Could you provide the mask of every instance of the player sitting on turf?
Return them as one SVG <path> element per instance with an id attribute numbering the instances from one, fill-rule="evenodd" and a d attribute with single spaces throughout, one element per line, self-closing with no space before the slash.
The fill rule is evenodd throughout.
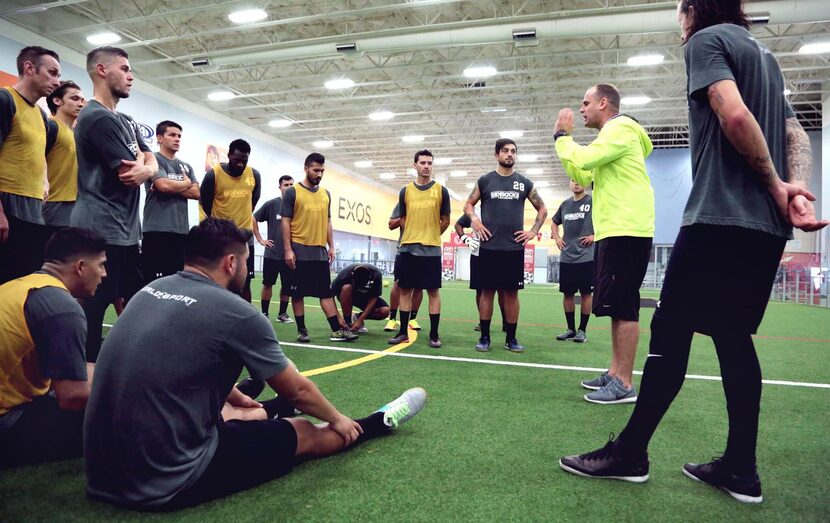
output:
<path id="1" fill-rule="evenodd" d="M 193 505 L 253 487 L 288 473 L 299 459 L 332 455 L 364 440 L 384 434 L 416 415 L 426 403 L 426 391 L 416 387 L 363 419 L 350 420 L 331 405 L 314 384 L 288 364 L 267 318 L 239 297 L 247 277 L 248 236 L 228 220 L 208 218 L 188 233 L 184 270 L 141 289 L 105 340 L 96 368 L 96 383 L 88 403 L 84 429 L 84 450 L 88 496 L 118 505 L 147 510 L 164 510 Z M 219 412 L 232 387 L 244 366 L 255 379 L 265 379 L 274 390 L 303 412 L 328 423 L 317 425 L 304 418 L 241 420 L 223 420 Z"/>

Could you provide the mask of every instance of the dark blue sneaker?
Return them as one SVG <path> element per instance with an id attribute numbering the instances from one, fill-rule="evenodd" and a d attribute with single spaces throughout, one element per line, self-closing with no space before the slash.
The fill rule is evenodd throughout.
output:
<path id="1" fill-rule="evenodd" d="M 505 342 L 505 348 L 510 351 L 516 353 L 524 353 L 524 348 L 515 338 Z"/>
<path id="2" fill-rule="evenodd" d="M 637 483 L 642 483 L 648 480 L 649 464 L 647 456 L 639 460 L 626 460 L 618 453 L 614 441 L 609 441 L 603 448 L 584 454 L 564 457 L 559 460 L 560 467 L 567 472 L 584 477 L 604 479 L 613 479 Z"/>
<path id="3" fill-rule="evenodd" d="M 717 458 L 710 462 L 703 464 L 696 464 L 688 463 L 683 466 L 683 474 L 695 480 L 723 490 L 737 500 L 744 503 L 759 503 L 763 501 L 760 478 L 754 466 L 751 472 L 744 474 L 735 474 L 721 458 Z"/>
<path id="4" fill-rule="evenodd" d="M 490 352 L 490 344 L 491 342 L 489 337 L 481 337 L 478 342 L 475 346 L 475 350 L 479 352 Z"/>

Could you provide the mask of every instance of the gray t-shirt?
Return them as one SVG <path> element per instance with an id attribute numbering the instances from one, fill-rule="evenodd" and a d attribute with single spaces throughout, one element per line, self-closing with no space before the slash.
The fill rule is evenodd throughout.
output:
<path id="1" fill-rule="evenodd" d="M 282 233 L 282 217 L 281 213 L 282 201 L 282 197 L 277 197 L 266 202 L 253 214 L 257 222 L 267 222 L 267 238 L 273 242 L 273 246 L 264 250 L 264 257 L 269 259 L 284 260 L 284 249 Z"/>
<path id="2" fill-rule="evenodd" d="M 174 181 L 190 180 L 192 184 L 197 182 L 193 168 L 188 164 L 176 158 L 171 160 L 160 153 L 154 153 L 159 165 L 158 175 L 144 183 L 146 196 L 144 209 L 143 228 L 144 232 L 164 232 L 182 234 L 187 234 L 189 230 L 188 209 L 188 203 L 186 198 L 180 194 L 166 193 L 154 190 L 153 184 L 156 179 L 165 178 Z"/>
<path id="3" fill-rule="evenodd" d="M 768 144 L 771 157 L 778 173 L 784 180 L 786 173 L 786 119 L 795 115 L 785 98 L 783 75 L 772 53 L 743 28 L 730 24 L 720 24 L 699 31 L 690 38 L 685 47 L 685 58 L 687 66 L 690 138 L 693 184 L 681 224 L 685 226 L 698 223 L 735 226 L 762 231 L 781 237 L 792 238 L 792 228 L 780 214 L 760 176 L 735 149 L 722 130 L 717 116 L 710 106 L 707 87 L 721 80 L 734 80 L 747 107 L 759 124 Z"/>
<path id="4" fill-rule="evenodd" d="M 399 219 L 401 215 L 400 214 L 400 207 L 399 203 L 396 203 L 395 207 L 394 207 L 389 219 Z M 398 243 L 398 247 L 400 250 L 400 242 L 402 238 L 403 232 L 402 228 L 398 227 L 399 234 Z"/>
<path id="5" fill-rule="evenodd" d="M 480 177 L 477 182 L 481 197 L 481 218 L 482 222 L 492 235 L 490 239 L 481 243 L 481 250 L 511 251 L 524 249 L 523 245 L 515 241 L 515 232 L 524 230 L 524 210 L 525 202 L 533 187 L 533 181 L 514 171 L 510 176 L 502 176 L 495 170 Z"/>
<path id="6" fill-rule="evenodd" d="M 75 128 L 76 151 L 78 159 L 78 192 L 76 204 L 73 210 L 70 222 L 72 226 L 93 229 L 110 245 L 128 246 L 137 244 L 140 238 L 139 207 L 140 187 L 126 187 L 119 179 L 118 172 L 122 160 L 135 160 L 143 152 L 150 152 L 132 118 L 121 113 L 113 113 L 95 100 L 91 100 L 78 117 Z"/>
<path id="7" fill-rule="evenodd" d="M 399 245 L 398 253 L 408 253 L 417 256 L 441 256 L 441 246 L 424 245 L 419 243 Z M 448 191 L 446 187 L 442 187 L 442 197 L 439 214 L 442 216 L 449 215 L 451 211 L 451 205 Z M 407 213 L 405 200 L 405 196 L 407 185 L 400 190 L 399 195 L 399 201 L 395 209 L 399 217 L 405 217 Z M 422 191 L 427 191 L 437 182 L 431 181 L 425 185 L 421 186 L 414 184 L 415 189 Z M 401 238 L 403 233 L 403 228 L 401 231 Z"/>
<path id="8" fill-rule="evenodd" d="M 51 202 L 45 201 L 42 206 L 42 216 L 45 224 L 50 226 L 59 227 L 68 227 L 70 224 L 72 210 L 74 209 L 75 201 L 65 201 Z"/>
<path id="9" fill-rule="evenodd" d="M 93 390 L 87 406 L 84 430 L 85 461 L 88 493 L 95 498 L 135 507 L 161 506 L 201 477 L 216 451 L 221 409 L 244 365 L 255 379 L 267 380 L 285 369 L 287 363 L 268 319 L 241 298 L 199 274 L 182 270 L 177 274 L 159 279 L 141 289 L 131 300 L 104 342 L 96 367 Z"/>
<path id="10" fill-rule="evenodd" d="M 87 327 L 85 315 L 79 303 L 67 291 L 57 287 L 44 287 L 30 291 L 24 306 L 24 315 L 29 332 L 34 342 L 38 357 L 38 368 L 43 377 L 55 380 L 87 381 L 87 372 L 85 352 Z M 25 403 L 0 416 L 0 431 L 11 428 L 31 403 Z"/>
<path id="11" fill-rule="evenodd" d="M 299 244 L 292 241 L 291 246 L 297 260 L 306 261 L 328 261 L 328 251 L 326 247 L 318 246 L 311 246 Z M 280 216 L 290 218 L 294 217 L 294 209 L 296 198 L 296 186 L 289 187 L 283 195 Z M 321 189 L 319 185 L 313 188 L 309 188 L 303 185 L 304 189 L 314 193 Z M 331 219 L 330 207 L 331 207 L 331 194 L 326 190 L 329 196 L 328 219 Z"/>
<path id="12" fill-rule="evenodd" d="M 560 263 L 584 263 L 594 261 L 594 244 L 586 247 L 580 244 L 579 238 L 594 234 L 592 223 L 592 199 L 590 195 L 586 195 L 577 202 L 573 197 L 567 199 L 562 202 L 552 219 L 554 224 L 563 226 L 563 232 L 562 237 L 566 247 L 561 251 Z"/>

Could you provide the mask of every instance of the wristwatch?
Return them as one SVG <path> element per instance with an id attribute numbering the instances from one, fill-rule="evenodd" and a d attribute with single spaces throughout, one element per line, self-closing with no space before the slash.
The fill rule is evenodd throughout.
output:
<path id="1" fill-rule="evenodd" d="M 558 130 L 560 131 L 555 132 L 553 136 L 555 142 L 558 139 L 563 136 L 567 136 L 569 134 L 567 131 L 563 130 Z"/>

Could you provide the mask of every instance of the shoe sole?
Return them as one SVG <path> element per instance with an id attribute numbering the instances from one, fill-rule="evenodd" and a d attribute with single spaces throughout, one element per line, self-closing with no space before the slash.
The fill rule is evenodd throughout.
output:
<path id="1" fill-rule="evenodd" d="M 603 387 L 599 386 L 587 385 L 585 383 L 581 383 L 581 386 L 586 389 L 594 391 L 599 390 Z"/>
<path id="2" fill-rule="evenodd" d="M 561 459 L 559 461 L 560 468 L 572 474 L 582 477 L 593 479 L 610 479 L 624 481 L 634 483 L 644 483 L 649 479 L 649 475 L 647 474 L 643 476 L 596 476 L 588 474 L 573 468 L 563 463 Z"/>
<path id="3" fill-rule="evenodd" d="M 586 401 L 591 403 L 609 405 L 614 404 L 618 404 L 635 403 L 637 400 L 637 396 L 624 398 L 610 401 L 602 401 L 588 398 L 588 395 L 583 396 Z"/>
<path id="4" fill-rule="evenodd" d="M 588 341 L 587 338 L 583 340 L 572 339 L 571 341 L 573 341 L 575 343 L 586 343 Z"/>
<path id="5" fill-rule="evenodd" d="M 294 323 L 294 320 L 290 319 L 284 320 L 276 320 L 280 323 L 285 324 L 289 324 Z"/>
<path id="6" fill-rule="evenodd" d="M 681 469 L 684 474 L 695 481 L 720 490 L 724 491 L 739 502 L 753 504 L 761 503 L 763 500 L 763 496 L 751 496 L 734 492 L 724 487 L 713 485 L 699 478 L 682 467 Z"/>
<path id="7" fill-rule="evenodd" d="M 358 339 L 358 337 L 350 338 L 339 338 L 329 337 L 330 341 L 335 342 L 350 342 L 354 341 Z"/>
<path id="8" fill-rule="evenodd" d="M 484 348 L 475 347 L 475 350 L 478 352 L 490 352 L 491 348 L 490 347 Z"/>
<path id="9" fill-rule="evenodd" d="M 573 340 L 572 336 L 571 338 L 561 338 L 557 337 L 556 340 L 557 341 L 571 341 Z"/>
<path id="10" fill-rule="evenodd" d="M 406 339 L 400 340 L 389 340 L 388 343 L 390 345 L 395 345 L 403 343 L 408 343 L 409 341 L 409 339 L 407 337 Z"/>

